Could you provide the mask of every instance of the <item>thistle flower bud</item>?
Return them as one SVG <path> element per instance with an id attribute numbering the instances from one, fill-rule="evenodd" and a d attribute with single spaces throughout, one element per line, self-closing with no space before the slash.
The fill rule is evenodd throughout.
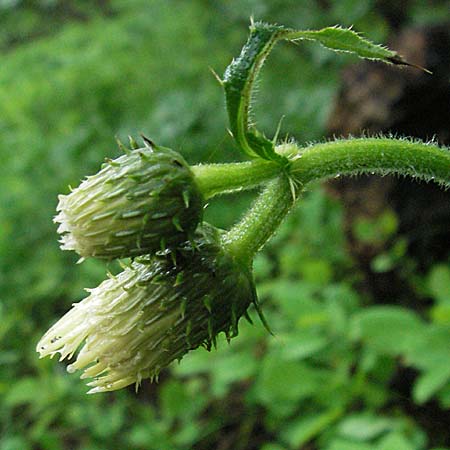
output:
<path id="1" fill-rule="evenodd" d="M 179 360 L 190 350 L 202 346 L 209 350 L 215 344 L 218 333 L 224 332 L 228 339 L 238 334 L 238 321 L 252 302 L 256 304 L 256 294 L 250 268 L 245 267 L 223 248 L 217 230 L 206 225 L 199 227 L 195 241 L 183 243 L 176 252 L 176 263 L 174 250 L 168 250 L 147 258 L 138 258 L 116 276 L 111 276 L 90 292 L 89 296 L 77 304 L 48 331 L 37 345 L 37 350 L 42 357 L 59 353 L 61 360 L 72 356 L 84 342 L 75 362 L 67 367 L 69 372 L 84 368 L 81 378 L 94 378 L 88 384 L 91 388 L 90 393 L 116 390 L 134 383 L 138 386 L 143 378 L 155 379 L 161 369 L 175 360 Z"/>
<path id="2" fill-rule="evenodd" d="M 109 160 L 97 174 L 88 177 L 68 195 L 60 195 L 57 209 L 59 213 L 53 221 L 60 223 L 58 231 L 61 235 L 61 249 L 74 250 L 83 257 L 93 256 L 105 259 L 122 258 L 152 253 L 166 246 L 173 246 L 187 239 L 201 221 L 203 208 L 203 199 L 190 168 L 181 155 L 174 151 L 163 147 L 150 146 L 146 140 L 147 147 L 133 150 L 114 160 Z"/>

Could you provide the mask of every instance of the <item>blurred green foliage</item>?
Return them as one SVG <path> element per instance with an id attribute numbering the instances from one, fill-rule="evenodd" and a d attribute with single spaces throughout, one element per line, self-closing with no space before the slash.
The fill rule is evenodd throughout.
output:
<path id="1" fill-rule="evenodd" d="M 132 390 L 87 397 L 85 384 L 54 361 L 38 360 L 33 347 L 44 330 L 83 295 L 83 287 L 96 285 L 105 277 L 105 264 L 92 260 L 75 267 L 76 256 L 59 250 L 53 221 L 58 194 L 96 170 L 103 158 L 119 154 L 113 138 L 144 132 L 157 142 L 181 151 L 190 162 L 230 160 L 240 158 L 227 133 L 222 91 L 207 68 L 211 66 L 220 74 L 245 41 L 249 16 L 301 28 L 315 28 L 332 24 L 353 25 L 369 37 L 383 42 L 390 28 L 375 0 L 284 0 L 206 1 L 114 1 L 4 0 L 0 2 L 0 156 L 0 258 L 0 450 L 56 449 L 230 449 L 419 450 L 448 445 L 448 424 L 427 412 L 442 411 L 450 406 L 450 266 L 444 261 L 420 275 L 406 255 L 407 237 L 398 235 L 396 214 L 388 208 L 376 221 L 355 223 L 356 236 L 383 248 L 372 262 L 374 271 L 383 272 L 399 266 L 405 269 L 405 282 L 424 302 L 419 312 L 393 303 L 381 305 L 356 289 L 362 278 L 345 249 L 341 209 L 318 185 L 300 204 L 255 263 L 259 293 L 275 337 L 269 335 L 255 317 L 255 327 L 242 322 L 240 336 L 229 345 L 222 341 L 212 354 L 199 349 L 163 375 L 158 385 L 145 384 L 137 396 Z M 350 58 L 339 57 L 309 43 L 298 47 L 280 44 L 262 73 L 261 96 L 253 111 L 269 136 L 284 113 L 283 129 L 303 141 L 320 139 L 337 83 L 338 71 Z M 218 226 L 229 226 L 248 203 L 250 196 L 235 196 L 212 201 L 206 216 Z M 421 23 L 446 17 L 448 2 L 436 2 L 428 9 L 418 0 L 409 2 L 405 23 Z M 412 384 L 411 397 L 398 386 Z"/>

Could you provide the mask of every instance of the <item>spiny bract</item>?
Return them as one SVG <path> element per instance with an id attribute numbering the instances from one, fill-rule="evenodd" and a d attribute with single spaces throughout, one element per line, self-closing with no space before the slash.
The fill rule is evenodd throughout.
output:
<path id="1" fill-rule="evenodd" d="M 251 303 L 256 303 L 257 299 L 251 271 L 236 260 L 221 245 L 219 231 L 205 224 L 197 230 L 195 242 L 187 241 L 176 250 L 168 250 L 147 258 L 138 258 L 116 276 L 111 276 L 90 292 L 87 298 L 78 303 L 45 334 L 36 347 L 42 357 L 59 353 L 61 360 L 72 356 L 84 342 L 75 362 L 68 366 L 69 372 L 84 368 L 82 378 L 92 377 L 90 393 L 116 390 L 134 383 L 138 386 L 142 379 L 156 377 L 161 369 L 175 360 L 179 360 L 190 350 L 202 345 L 209 350 L 215 344 L 217 335 L 223 331 L 229 339 L 238 334 L 238 321 Z"/>
<path id="2" fill-rule="evenodd" d="M 59 213 L 53 221 L 60 223 L 58 231 L 61 235 L 61 249 L 74 250 L 83 257 L 93 256 L 105 259 L 121 258 L 153 253 L 166 246 L 173 246 L 187 239 L 201 221 L 204 201 L 195 181 L 194 176 L 185 160 L 175 151 L 153 145 L 136 149 L 116 159 L 108 161 L 98 173 L 88 177 L 68 195 L 60 195 L 57 209 Z"/>

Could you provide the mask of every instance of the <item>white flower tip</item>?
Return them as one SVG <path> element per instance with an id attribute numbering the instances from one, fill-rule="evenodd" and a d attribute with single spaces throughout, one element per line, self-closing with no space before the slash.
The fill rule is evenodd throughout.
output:
<path id="1" fill-rule="evenodd" d="M 77 243 L 72 234 L 68 233 L 70 234 L 67 234 L 63 235 L 59 241 L 60 245 L 61 250 L 77 250 Z"/>
<path id="2" fill-rule="evenodd" d="M 104 392 L 107 390 L 102 387 L 94 387 L 96 388 L 91 388 L 87 393 L 87 394 L 91 395 L 89 394 L 94 394 Z"/>

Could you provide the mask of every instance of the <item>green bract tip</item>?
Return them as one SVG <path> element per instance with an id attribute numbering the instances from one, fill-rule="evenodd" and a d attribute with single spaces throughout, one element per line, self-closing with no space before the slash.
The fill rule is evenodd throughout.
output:
<path id="1" fill-rule="evenodd" d="M 85 179 L 80 186 L 67 195 L 60 195 L 57 209 L 59 213 L 53 221 L 60 223 L 58 231 L 61 235 L 61 249 L 74 250 L 83 257 L 93 256 L 105 259 L 123 258 L 153 253 L 161 248 L 162 244 L 170 247 L 186 240 L 193 232 L 202 218 L 203 206 L 203 198 L 195 181 L 194 176 L 185 160 L 176 152 L 165 147 L 147 147 L 133 150 L 114 160 L 108 160 L 98 173 Z"/>
<path id="2" fill-rule="evenodd" d="M 175 360 L 179 360 L 190 350 L 204 345 L 208 350 L 215 344 L 217 335 L 223 331 L 229 339 L 237 334 L 239 320 L 251 303 L 256 303 L 256 294 L 250 268 L 241 266 L 221 245 L 219 231 L 205 224 L 197 232 L 193 242 L 186 241 L 176 251 L 176 264 L 171 254 L 174 250 L 167 250 L 151 257 L 139 258 L 117 276 L 112 276 L 90 291 L 90 296 L 78 303 L 45 334 L 37 346 L 37 350 L 42 357 L 59 353 L 61 360 L 72 356 L 80 346 L 84 343 L 74 363 L 68 366 L 69 372 L 84 368 L 82 378 L 94 378 L 88 384 L 91 388 L 90 393 L 116 390 L 134 383 L 138 386 L 143 378 L 156 378 L 161 369 Z"/>

